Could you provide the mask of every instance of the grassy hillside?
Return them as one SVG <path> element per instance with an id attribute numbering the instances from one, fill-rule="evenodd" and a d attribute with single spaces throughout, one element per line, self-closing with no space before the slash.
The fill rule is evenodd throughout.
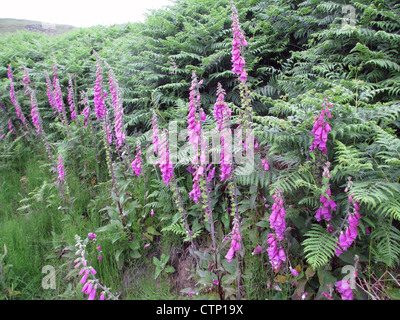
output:
<path id="1" fill-rule="evenodd" d="M 62 34 L 74 28 L 74 26 L 68 25 L 56 24 L 52 24 L 38 21 L 21 19 L 1 18 L 0 21 L 0 34 L 7 33 L 13 33 L 20 30 L 26 30 L 49 34 L 56 35 Z"/>

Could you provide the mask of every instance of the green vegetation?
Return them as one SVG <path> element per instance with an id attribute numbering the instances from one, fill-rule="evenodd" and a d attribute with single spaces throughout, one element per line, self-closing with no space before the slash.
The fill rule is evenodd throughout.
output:
<path id="1" fill-rule="evenodd" d="M 84 299 L 78 269 L 74 269 L 76 234 L 83 238 L 95 231 L 103 259 L 99 262 L 97 248 L 88 246 L 90 261 L 102 283 L 122 299 L 311 299 L 342 298 L 334 284 L 344 278 L 343 267 L 358 267 L 354 299 L 397 299 L 399 294 L 400 222 L 400 5 L 395 0 L 306 1 L 266 0 L 234 1 L 248 46 L 244 48 L 249 96 L 232 70 L 232 8 L 229 0 L 176 0 L 172 7 L 151 12 L 145 22 L 108 27 L 78 28 L 56 36 L 26 31 L 0 35 L 0 107 L 0 188 L 0 298 L 5 299 Z M 199 88 L 201 105 L 206 115 L 202 129 L 211 131 L 216 125 L 213 112 L 219 82 L 226 92 L 225 100 L 232 111 L 231 122 L 233 129 L 242 124 L 247 105 L 251 106 L 251 125 L 258 144 L 254 158 L 256 170 L 248 174 L 233 174 L 233 180 L 220 182 L 218 164 L 207 195 L 215 224 L 205 219 L 205 200 L 195 204 L 190 196 L 194 179 L 187 169 L 192 160 L 185 150 L 178 151 L 171 185 L 163 184 L 160 169 L 144 159 L 152 149 L 153 113 L 158 120 L 158 129 L 179 132 L 186 129 L 193 69 L 203 82 Z M 115 144 L 107 145 L 103 123 L 92 116 L 92 124 L 84 125 L 85 96 L 93 114 L 96 76 L 99 60 L 103 67 L 105 85 L 112 68 L 122 94 L 127 149 L 116 150 Z M 36 97 L 44 131 L 53 157 L 63 156 L 68 186 L 62 193 L 42 136 L 26 129 L 18 118 L 10 96 L 10 82 L 7 73 L 11 63 L 16 94 L 24 116 L 31 122 L 31 101 L 23 86 L 24 68 L 28 71 Z M 276 273 L 267 253 L 274 199 L 277 189 L 282 192 L 286 216 L 285 238 L 281 241 L 287 259 Z M 57 73 L 64 96 L 64 103 L 70 120 L 67 95 L 71 76 L 78 118 L 67 126 L 49 104 L 45 71 L 52 76 Z M 310 132 L 325 103 L 331 103 L 326 153 L 309 149 L 316 134 Z M 336 255 L 340 234 L 349 225 L 348 218 L 357 211 L 360 215 L 357 237 L 341 255 Z M 234 211 L 240 216 L 241 248 L 231 264 L 224 257 L 229 251 Z M 323 194 L 333 198 L 337 207 L 329 221 L 315 218 Z M 56 269 L 56 289 L 42 289 L 43 269 L 48 264 Z M 138 141 L 143 153 L 142 174 L 137 177 L 130 168 Z M 112 97 L 109 92 L 106 103 L 111 120 L 115 120 Z M 10 22 L 5 21 L 0 30 L 12 31 Z M 261 253 L 251 254 L 258 245 L 264 249 Z M 263 159 L 269 162 L 269 170 L 263 170 Z M 221 154 L 221 147 L 213 147 L 212 151 Z M 9 129 L 9 119 L 15 132 Z"/>

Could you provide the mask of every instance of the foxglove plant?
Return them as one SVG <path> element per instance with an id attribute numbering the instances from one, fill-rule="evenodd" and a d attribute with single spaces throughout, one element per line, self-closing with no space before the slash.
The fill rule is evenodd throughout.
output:
<path id="1" fill-rule="evenodd" d="M 57 171 L 58 173 L 58 180 L 59 184 L 62 184 L 65 180 L 65 169 L 63 161 L 63 158 L 61 154 L 59 154 L 58 161 Z"/>
<path id="2" fill-rule="evenodd" d="M 96 278 L 97 272 L 93 267 L 89 265 L 87 258 L 87 246 L 89 242 L 89 237 L 95 244 L 96 240 L 95 234 L 89 233 L 87 238 L 83 240 L 77 235 L 75 237 L 77 250 L 74 255 L 78 256 L 74 261 L 75 264 L 74 269 L 80 268 L 79 275 L 83 275 L 80 282 L 83 286 L 82 288 L 82 292 L 88 295 L 88 300 L 95 300 L 98 289 L 102 290 L 99 297 L 99 300 L 103 300 L 108 299 L 118 300 L 118 296 L 113 295 L 110 288 L 103 286 L 98 278 Z M 96 249 L 101 252 L 100 245 Z"/>
<path id="3" fill-rule="evenodd" d="M 286 261 L 286 255 L 284 250 L 279 243 L 285 238 L 286 224 L 285 218 L 286 214 L 283 201 L 282 194 L 281 190 L 277 189 L 273 197 L 275 199 L 272 208 L 272 212 L 269 218 L 270 226 L 275 232 L 268 235 L 267 245 L 268 243 L 269 247 L 267 250 L 269 258 L 272 268 L 275 272 L 279 271 L 281 264 Z"/>
<path id="4" fill-rule="evenodd" d="M 10 132 L 11 130 L 14 135 L 15 133 L 15 129 L 13 127 L 12 123 L 10 119 L 8 119 L 8 129 Z"/>
<path id="5" fill-rule="evenodd" d="M 323 153 L 327 153 L 327 148 L 328 134 L 331 130 L 329 123 L 325 121 L 325 114 L 328 118 L 332 118 L 329 108 L 332 108 L 332 104 L 328 101 L 324 101 L 322 105 L 323 108 L 320 115 L 316 116 L 314 125 L 312 131 L 311 131 L 314 136 L 314 139 L 311 146 L 309 147 L 311 152 L 317 148 L 323 152 Z"/>
<path id="6" fill-rule="evenodd" d="M 41 126 L 41 120 L 38 109 L 36 96 L 34 91 L 28 86 L 26 90 L 26 91 L 30 93 L 31 107 L 31 112 L 32 122 L 35 128 L 36 128 L 36 132 L 39 134 L 42 129 Z"/>
<path id="7" fill-rule="evenodd" d="M 91 111 L 88 99 L 88 93 L 83 91 L 80 92 L 81 99 L 79 103 L 84 107 L 82 113 L 80 114 L 84 116 L 83 123 L 86 128 L 89 124 L 89 128 L 96 153 L 97 155 L 98 153 L 97 142 L 97 138 L 96 138 L 93 125 L 91 119 Z M 96 169 L 95 169 L 97 181 L 99 181 L 99 164 L 96 160 Z"/>
<path id="8" fill-rule="evenodd" d="M 85 92 L 81 91 L 80 96 L 81 94 L 81 99 L 80 103 L 83 107 L 83 109 L 81 113 L 84 117 L 83 121 L 85 128 L 90 122 L 90 128 L 91 126 L 91 122 L 90 113 L 91 111 L 88 99 L 88 95 L 87 92 Z M 95 140 L 94 143 L 96 143 Z M 94 139 L 94 134 L 93 137 Z"/>
<path id="9" fill-rule="evenodd" d="M 185 210 L 179 188 L 175 177 L 172 163 L 169 157 L 168 142 L 168 131 L 166 130 L 163 132 L 161 132 L 160 136 L 156 135 L 157 139 L 153 139 L 153 144 L 156 144 L 158 148 L 158 152 L 160 159 L 157 164 L 160 168 L 162 174 L 163 182 L 170 187 L 174 197 L 176 206 L 179 212 L 183 218 L 187 236 L 191 243 L 193 250 L 197 251 L 197 247 L 194 243 L 192 235 L 194 234 L 190 229 L 187 218 L 186 210 Z M 153 124 L 156 124 L 156 119 L 157 118 L 153 117 Z M 198 264 L 197 256 L 194 256 L 197 264 Z"/>
<path id="10" fill-rule="evenodd" d="M 28 89 L 28 85 L 29 86 L 31 82 L 30 77 L 28 71 L 24 65 L 23 68 L 24 76 L 23 80 L 24 84 L 25 92 L 26 95 L 29 95 L 30 93 Z"/>
<path id="11" fill-rule="evenodd" d="M 240 250 L 241 246 L 240 247 L 241 240 L 241 236 L 239 228 L 239 222 L 238 220 L 234 218 L 233 227 L 231 233 L 232 238 L 229 251 L 228 252 L 225 257 L 229 263 L 230 262 L 231 262 L 234 256 L 236 251 Z"/>
<path id="12" fill-rule="evenodd" d="M 332 217 L 331 212 L 332 211 L 336 211 L 337 206 L 335 202 L 331 197 L 332 197 L 329 181 L 331 177 L 330 170 L 329 172 L 330 163 L 331 162 L 327 161 L 323 169 L 322 180 L 323 178 L 322 182 L 326 189 L 325 194 L 321 194 L 320 199 L 321 204 L 322 204 L 316 212 L 315 218 L 316 216 L 317 221 L 321 221 L 321 219 L 325 219 L 326 221 L 330 221 Z"/>
<path id="13" fill-rule="evenodd" d="M 225 97 L 226 93 L 221 84 L 222 83 L 218 83 L 217 88 L 217 99 L 214 105 L 213 113 L 214 117 L 217 122 L 216 130 L 218 131 L 222 131 L 224 124 L 229 118 L 231 115 L 231 110 L 227 105 L 225 101 Z"/>
<path id="14" fill-rule="evenodd" d="M 103 72 L 100 58 L 96 52 L 95 52 L 97 63 L 96 77 L 94 89 L 94 103 L 95 113 L 98 120 L 104 118 L 106 113 L 105 101 L 104 99 L 106 98 L 107 94 L 103 89 Z"/>
<path id="15" fill-rule="evenodd" d="M 260 254 L 263 250 L 262 246 L 259 245 L 253 250 L 252 255 Z"/>
<path id="16" fill-rule="evenodd" d="M 243 125 L 245 130 L 250 130 L 251 118 L 252 109 L 250 104 L 251 98 L 251 94 L 246 82 L 247 82 L 247 72 L 245 68 L 244 48 L 248 45 L 240 26 L 238 11 L 232 0 L 231 0 L 232 16 L 231 15 L 233 33 L 232 50 L 232 59 L 231 57 L 232 65 L 232 72 L 239 76 L 239 84 L 240 94 L 242 105 L 243 111 L 241 111 L 239 115 L 240 121 Z M 245 142 L 244 147 L 246 151 L 249 145 L 248 141 L 252 132 L 250 131 L 245 134 Z"/>
<path id="17" fill-rule="evenodd" d="M 113 138 L 111 130 L 109 125 L 107 123 L 105 127 L 106 129 L 106 138 L 109 145 L 111 145 L 113 140 Z"/>
<path id="18" fill-rule="evenodd" d="M 267 244 L 270 246 L 267 250 L 268 255 L 271 265 L 272 269 L 276 272 L 280 269 L 282 263 L 286 261 L 286 255 L 283 248 L 279 246 L 277 241 L 276 236 L 273 232 L 268 235 Z"/>
<path id="19" fill-rule="evenodd" d="M 193 174 L 193 186 L 189 196 L 193 199 L 195 203 L 199 202 L 201 195 L 200 180 L 204 173 L 205 157 L 205 147 L 203 143 L 205 141 L 202 137 L 202 130 L 201 121 L 205 120 L 204 115 L 203 117 L 204 112 L 199 110 L 200 108 L 200 98 L 199 87 L 203 81 L 199 82 L 195 71 L 193 69 L 192 74 L 192 81 L 190 89 L 189 104 L 189 110 L 187 124 L 188 122 L 188 142 L 192 145 L 193 155 L 192 164 L 196 170 Z M 198 163 L 200 158 L 200 164 Z"/>
<path id="20" fill-rule="evenodd" d="M 220 163 L 221 167 L 220 176 L 221 182 L 228 179 L 232 171 L 231 162 L 232 164 L 232 140 L 231 136 L 232 132 L 230 128 L 229 120 L 231 115 L 231 109 L 227 105 L 225 101 L 225 91 L 220 83 L 218 83 L 217 92 L 217 100 L 214 106 L 213 114 L 217 122 L 217 126 L 216 129 L 219 133 L 221 137 L 221 146 Z"/>
<path id="21" fill-rule="evenodd" d="M 57 182 L 59 186 L 61 195 L 64 203 L 65 206 L 66 204 L 66 196 L 64 188 L 65 178 L 65 169 L 63 159 L 61 154 L 59 154 L 57 168 Z"/>
<path id="22" fill-rule="evenodd" d="M 267 159 L 262 159 L 261 162 L 262 165 L 264 170 L 267 171 L 271 170 L 270 169 L 270 167 Z"/>
<path id="23" fill-rule="evenodd" d="M 341 280 L 337 282 L 336 281 L 335 286 L 340 294 L 341 294 L 341 299 L 344 300 L 353 300 L 353 292 L 350 286 L 350 281 L 348 280 Z"/>
<path id="24" fill-rule="evenodd" d="M 345 231 L 346 232 L 340 231 L 338 247 L 335 252 L 336 256 L 340 256 L 342 252 L 347 250 L 353 243 L 357 237 L 358 233 L 357 226 L 359 225 L 359 221 L 361 217 L 359 211 L 360 210 L 359 201 L 355 200 L 353 196 L 349 196 L 348 200 L 349 202 L 349 209 L 347 215 L 347 221 L 345 217 L 344 223 L 347 222 L 347 227 Z M 351 205 L 353 206 L 353 212 L 350 211 Z M 344 225 L 342 225 L 341 230 Z"/>
<path id="25" fill-rule="evenodd" d="M 141 173 L 141 164 L 142 160 L 141 158 L 142 152 L 140 147 L 140 143 L 138 139 L 137 143 L 136 154 L 135 160 L 131 163 L 131 166 L 136 175 L 139 177 Z"/>
<path id="26" fill-rule="evenodd" d="M 215 168 L 214 166 L 211 170 L 211 165 L 213 164 L 210 164 L 207 168 L 206 172 L 207 171 L 208 172 L 207 177 L 207 182 L 212 182 L 215 176 Z"/>
<path id="27" fill-rule="evenodd" d="M 332 196 L 330 188 L 328 188 L 325 194 L 321 194 L 320 199 L 320 201 L 322 204 L 316 212 L 315 218 L 316 216 L 317 221 L 321 221 L 321 219 L 325 219 L 326 221 L 330 221 L 332 217 L 331 212 L 332 211 L 336 211 L 337 206 L 335 202 L 332 198 L 329 198 Z"/>
<path id="28" fill-rule="evenodd" d="M 269 218 L 270 226 L 275 232 L 276 236 L 276 239 L 280 241 L 284 239 L 285 235 L 284 234 L 286 230 L 286 223 L 285 219 L 286 213 L 283 203 L 282 194 L 281 190 L 278 189 L 273 196 L 274 200 L 275 199 L 274 203 L 272 207 L 272 212 Z"/>
<path id="29" fill-rule="evenodd" d="M 63 110 L 64 112 L 64 106 L 62 94 L 61 88 L 59 82 L 59 81 L 56 77 L 55 82 L 55 87 L 54 91 L 55 95 L 54 96 L 56 108 L 61 118 L 62 115 Z"/>
<path id="30" fill-rule="evenodd" d="M 56 76 L 53 80 L 54 86 L 54 99 L 56 107 L 58 113 L 62 123 L 66 128 L 68 132 L 68 134 L 71 140 L 72 140 L 72 136 L 68 122 L 65 109 L 63 98 L 62 90 L 60 85 L 59 80 Z"/>
<path id="31" fill-rule="evenodd" d="M 73 209 L 73 203 L 70 194 L 68 184 L 66 179 L 66 175 L 63 157 L 62 156 L 60 152 L 58 159 L 57 170 L 57 182 L 59 186 L 61 195 L 65 206 L 66 204 L 67 198 L 68 196 L 69 201 L 70 209 Z M 48 143 L 43 133 L 42 131 L 42 136 L 44 137 L 46 142 Z"/>
<path id="32" fill-rule="evenodd" d="M 71 116 L 72 120 L 75 120 L 77 115 L 75 110 L 76 106 L 74 94 L 72 81 L 72 77 L 70 75 L 69 77 L 68 86 L 69 84 L 68 91 L 68 101 L 71 113 Z"/>
<path id="33" fill-rule="evenodd" d="M 111 184 L 114 192 L 117 198 L 119 198 L 119 194 L 117 188 L 113 162 L 111 145 L 112 141 L 112 136 L 111 131 L 108 124 L 108 114 L 106 110 L 105 109 L 105 114 L 102 121 L 103 125 L 103 141 L 106 152 L 106 158 L 108 171 L 111 178 Z M 117 202 L 119 209 L 121 215 L 123 215 L 122 207 L 119 201 L 117 201 Z"/>
<path id="34" fill-rule="evenodd" d="M 8 77 L 10 81 L 10 97 L 13 104 L 16 110 L 17 115 L 19 119 L 20 119 L 27 129 L 28 129 L 27 122 L 25 117 L 21 109 L 17 99 L 16 96 L 14 87 L 13 82 L 13 75 L 12 73 L 11 62 L 8 67 Z"/>
<path id="35" fill-rule="evenodd" d="M 46 80 L 47 92 L 47 96 L 51 107 L 53 108 L 55 114 L 57 111 L 56 104 L 54 98 L 54 89 L 49 76 L 48 72 L 45 69 L 44 71 Z"/>
<path id="36" fill-rule="evenodd" d="M 162 174 L 163 182 L 168 186 L 170 182 L 173 174 L 173 166 L 171 161 L 169 157 L 168 143 L 168 139 L 167 135 L 168 133 L 167 131 L 162 134 L 161 135 L 161 140 L 159 146 L 159 150 L 160 160 L 158 164 L 160 168 L 160 170 Z"/>
<path id="37" fill-rule="evenodd" d="M 188 127 L 188 140 L 192 147 L 194 156 L 192 160 L 192 164 L 195 165 L 198 163 L 199 153 L 199 147 L 201 136 L 201 125 L 199 117 L 197 113 L 200 106 L 200 100 L 199 85 L 203 82 L 201 81 L 199 82 L 197 78 L 196 71 L 192 70 L 192 81 L 190 89 L 189 106 L 188 121 L 187 119 Z"/>
<path id="38" fill-rule="evenodd" d="M 239 80 L 244 83 L 247 81 L 247 73 L 245 67 L 245 60 L 243 56 L 243 47 L 246 47 L 248 45 L 243 33 L 241 30 L 240 25 L 238 13 L 236 6 L 234 5 L 232 0 L 231 4 L 232 6 L 232 17 L 233 39 L 232 44 L 233 48 L 231 52 L 232 56 L 231 60 L 233 65 L 232 72 L 240 76 Z"/>
<path id="39" fill-rule="evenodd" d="M 359 256 L 355 254 L 354 261 L 355 261 L 354 268 L 354 272 L 350 275 L 350 279 L 345 279 L 335 282 L 335 286 L 337 290 L 341 295 L 341 299 L 344 300 L 353 300 L 353 289 L 355 289 L 355 281 L 357 277 L 357 271 L 359 260 Z"/>
<path id="40" fill-rule="evenodd" d="M 235 175 L 232 175 L 229 180 L 227 188 L 228 194 L 230 201 L 231 211 L 231 215 L 233 215 L 232 239 L 234 234 L 236 234 L 236 238 L 234 243 L 231 242 L 231 248 L 226 257 L 227 259 L 231 258 L 232 253 L 236 253 L 236 251 L 241 250 L 242 256 L 243 258 L 245 247 L 244 249 L 241 233 L 241 222 L 240 213 L 238 209 L 237 190 L 235 178 Z M 237 282 L 237 299 L 240 299 L 240 281 L 241 275 L 238 255 L 236 255 L 236 267 L 238 271 Z M 235 247 L 233 252 L 232 247 Z"/>
<path id="41" fill-rule="evenodd" d="M 153 137 L 152 143 L 154 148 L 154 152 L 156 155 L 158 154 L 159 146 L 158 131 L 157 116 L 155 111 L 153 111 L 152 126 L 152 139 Z"/>
<path id="42" fill-rule="evenodd" d="M 114 112 L 114 126 L 117 150 L 121 148 L 126 139 L 124 131 L 123 122 L 123 109 L 121 93 L 119 87 L 118 82 L 112 69 L 109 67 L 109 82 L 111 95 L 113 104 Z"/>
<path id="43" fill-rule="evenodd" d="M 81 114 L 84 115 L 84 126 L 86 127 L 88 124 L 88 120 L 90 113 L 90 106 L 89 108 L 88 106 L 84 108 Z"/>

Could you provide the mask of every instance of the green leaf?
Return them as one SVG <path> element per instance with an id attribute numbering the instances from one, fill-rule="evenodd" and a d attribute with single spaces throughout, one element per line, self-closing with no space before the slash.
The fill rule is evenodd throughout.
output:
<path id="1" fill-rule="evenodd" d="M 139 241 L 135 240 L 133 242 L 129 242 L 128 245 L 132 250 L 138 250 L 140 248 L 140 244 Z"/>
<path id="2" fill-rule="evenodd" d="M 148 227 L 146 231 L 147 231 L 147 233 L 154 235 L 162 235 L 158 232 L 157 232 L 155 228 L 151 226 L 149 227 Z"/>
<path id="3" fill-rule="evenodd" d="M 112 235 L 111 238 L 112 244 L 113 244 L 118 241 L 118 240 L 122 238 L 122 234 L 120 233 L 116 233 Z"/>
<path id="4" fill-rule="evenodd" d="M 136 259 L 140 258 L 142 256 L 139 252 L 135 250 L 136 251 L 132 251 L 130 254 L 131 258 Z"/>
<path id="5" fill-rule="evenodd" d="M 337 280 L 333 275 L 332 277 L 331 271 L 326 271 L 322 269 L 318 269 L 318 271 L 317 272 L 320 285 L 320 286 L 325 288 L 327 284 L 334 284 Z"/>
<path id="6" fill-rule="evenodd" d="M 121 254 L 122 254 L 123 250 L 120 249 L 116 251 L 115 255 L 115 259 L 118 263 L 119 262 Z"/>
<path id="7" fill-rule="evenodd" d="M 269 223 L 267 221 L 263 220 L 260 221 L 255 225 L 263 228 L 267 228 L 269 227 Z"/>
<path id="8" fill-rule="evenodd" d="M 236 272 L 237 270 L 236 266 L 236 262 L 233 260 L 230 262 L 228 262 L 225 258 L 222 260 L 222 264 L 225 270 L 230 274 L 232 274 Z"/>
<path id="9" fill-rule="evenodd" d="M 162 268 L 158 266 L 157 265 L 155 272 L 154 279 L 157 279 L 160 274 L 162 270 Z"/>
<path id="10" fill-rule="evenodd" d="M 146 232 L 143 236 L 150 240 L 152 243 L 153 240 L 153 236 L 147 233 Z"/>
<path id="11" fill-rule="evenodd" d="M 159 259 L 157 257 L 153 257 L 153 262 L 156 266 L 161 267 L 161 263 Z"/>
<path id="12" fill-rule="evenodd" d="M 227 274 L 222 277 L 221 281 L 224 286 L 227 286 L 231 284 L 235 281 L 237 280 L 237 274 L 237 270 L 232 274 Z"/>
<path id="13" fill-rule="evenodd" d="M 170 273 L 171 273 L 175 272 L 175 268 L 171 266 L 168 265 L 167 267 L 166 265 L 165 272 Z"/>
<path id="14" fill-rule="evenodd" d="M 166 265 L 166 264 L 168 261 L 170 257 L 170 255 L 168 255 L 162 254 L 161 257 L 161 263 L 162 265 Z"/>

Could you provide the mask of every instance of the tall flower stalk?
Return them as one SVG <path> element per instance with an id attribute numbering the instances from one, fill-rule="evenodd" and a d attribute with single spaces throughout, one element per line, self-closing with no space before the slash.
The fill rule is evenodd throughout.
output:
<path id="1" fill-rule="evenodd" d="M 158 164 L 159 165 L 162 176 L 163 182 L 167 185 L 169 185 L 173 174 L 173 166 L 169 156 L 168 141 L 167 131 L 165 131 L 161 136 L 161 140 L 159 146 L 159 150 L 160 160 Z"/>
<path id="2" fill-rule="evenodd" d="M 28 86 L 26 90 L 30 95 L 31 105 L 31 114 L 32 122 L 35 128 L 36 128 L 36 132 L 39 134 L 41 132 L 42 128 L 42 123 L 38 108 L 38 105 L 35 92 Z"/>
<path id="3" fill-rule="evenodd" d="M 28 123 L 22 111 L 18 101 L 16 95 L 13 83 L 13 75 L 12 73 L 11 62 L 8 67 L 8 77 L 10 81 L 10 98 L 16 110 L 17 115 L 18 117 L 22 122 L 26 128 L 27 130 L 28 128 Z"/>
<path id="4" fill-rule="evenodd" d="M 319 148 L 325 155 L 327 152 L 327 148 L 328 134 L 331 130 L 329 123 L 325 120 L 325 116 L 331 118 L 332 116 L 330 112 L 329 108 L 332 108 L 332 104 L 328 101 L 324 101 L 322 105 L 323 108 L 320 115 L 316 116 L 314 125 L 312 131 L 311 131 L 314 136 L 314 139 L 311 146 L 309 147 L 311 152 L 315 149 Z"/>
<path id="5" fill-rule="evenodd" d="M 23 79 L 25 91 L 25 94 L 28 95 L 30 94 L 28 87 L 29 87 L 31 82 L 29 74 L 27 69 L 24 65 L 23 67 L 24 77 Z"/>
<path id="6" fill-rule="evenodd" d="M 158 128 L 157 119 L 157 115 L 155 111 L 153 111 L 152 124 L 152 142 L 154 150 L 154 152 L 157 156 L 158 153 L 159 147 L 159 142 L 158 133 L 159 135 Z"/>
<path id="7" fill-rule="evenodd" d="M 245 250 L 242 239 L 241 222 L 241 218 L 238 206 L 237 193 L 237 188 L 236 184 L 235 175 L 232 175 L 229 180 L 228 185 L 228 192 L 230 200 L 233 219 L 233 226 L 231 234 L 232 238 L 231 245 L 230 249 L 225 257 L 228 261 L 232 261 L 233 257 L 232 254 L 236 255 L 236 266 L 238 274 L 237 277 L 237 299 L 240 300 L 241 296 L 241 272 L 239 258 L 238 254 L 235 253 L 239 251 L 244 258 Z"/>
<path id="8" fill-rule="evenodd" d="M 332 108 L 332 104 L 325 98 L 322 105 L 323 109 L 321 111 L 320 115 L 315 117 L 315 122 L 311 131 L 314 136 L 312 144 L 309 148 L 311 153 L 316 149 L 322 152 L 321 161 L 323 157 L 327 159 L 327 149 L 328 134 L 331 130 L 329 123 L 325 120 L 325 116 L 332 118 L 329 108 Z M 330 162 L 326 160 L 325 164 L 323 167 L 322 177 L 321 182 L 323 191 L 320 197 L 321 206 L 317 209 L 315 217 L 318 221 L 324 220 L 329 221 L 332 219 L 332 211 L 336 211 L 337 205 L 333 199 L 329 181 L 331 178 L 331 174 L 329 170 Z M 321 162 L 318 162 L 318 165 L 322 166 Z"/>
<path id="9" fill-rule="evenodd" d="M 111 288 L 108 288 L 102 285 L 99 278 L 97 278 L 98 274 L 96 270 L 91 266 L 90 267 L 89 262 L 87 259 L 87 248 L 90 238 L 95 244 L 97 238 L 95 234 L 89 233 L 87 238 L 83 240 L 77 235 L 75 237 L 77 250 L 74 254 L 78 257 L 74 261 L 75 265 L 74 268 L 76 269 L 80 268 L 79 275 L 82 276 L 80 282 L 83 286 L 82 288 L 82 292 L 88 295 L 88 300 L 95 300 L 98 290 L 100 290 L 99 300 L 118 300 L 118 297 L 111 293 Z M 101 248 L 99 246 L 97 249 Z"/>
<path id="10" fill-rule="evenodd" d="M 205 157 L 202 139 L 202 130 L 201 121 L 204 121 L 200 115 L 200 98 L 199 87 L 202 81 L 199 82 L 195 71 L 193 69 L 192 74 L 192 83 L 190 89 L 189 105 L 188 120 L 187 119 L 188 127 L 188 142 L 191 144 L 193 153 L 192 166 L 195 170 L 193 173 L 193 186 L 189 195 L 194 201 L 196 203 L 200 201 L 201 194 L 200 183 L 200 178 L 203 174 L 205 170 Z"/>
<path id="11" fill-rule="evenodd" d="M 218 83 L 217 92 L 217 99 L 214 108 L 213 113 L 217 123 L 216 129 L 219 134 L 221 138 L 221 145 L 220 164 L 221 168 L 220 175 L 221 182 L 229 178 L 232 171 L 231 162 L 232 164 L 232 131 L 230 128 L 230 123 L 231 109 L 227 105 L 225 101 L 225 91 L 220 83 Z"/>
<path id="12" fill-rule="evenodd" d="M 76 109 L 76 105 L 73 86 L 72 79 L 71 75 L 69 75 L 68 88 L 68 100 L 69 106 L 71 113 L 71 119 L 74 120 L 76 119 L 77 115 L 75 109 Z"/>
<path id="13" fill-rule="evenodd" d="M 184 206 L 178 184 L 175 177 L 172 163 L 169 157 L 168 142 L 168 131 L 164 131 L 159 134 L 156 139 L 153 140 L 153 144 L 157 144 L 158 152 L 160 159 L 157 164 L 160 168 L 162 174 L 163 182 L 168 185 L 172 192 L 175 200 L 175 204 L 178 211 L 183 217 L 187 236 L 191 244 L 193 250 L 196 251 L 198 250 L 194 242 L 193 237 L 193 233 L 190 229 L 186 211 Z M 196 255 L 193 256 L 198 266 L 198 260 Z M 156 119 L 154 122 L 156 123 Z"/>
<path id="14" fill-rule="evenodd" d="M 139 177 L 142 171 L 141 169 L 142 157 L 141 159 L 142 152 L 140 146 L 140 142 L 138 139 L 137 144 L 136 151 L 136 155 L 135 159 L 131 164 L 131 166 L 136 175 Z"/>
<path id="15" fill-rule="evenodd" d="M 232 16 L 231 16 L 233 32 L 232 50 L 231 52 L 232 56 L 231 60 L 233 65 L 232 70 L 233 73 L 239 76 L 239 80 L 244 84 L 247 80 L 247 73 L 245 67 L 246 63 L 243 54 L 243 48 L 248 45 L 240 26 L 239 18 L 237 9 L 232 0 L 231 2 L 232 10 Z"/>
<path id="16" fill-rule="evenodd" d="M 114 127 L 116 140 L 116 144 L 117 150 L 121 148 L 126 140 L 125 130 L 123 124 L 123 109 L 121 93 L 119 88 L 118 81 L 115 76 L 114 71 L 109 67 L 109 80 L 111 96 L 113 104 L 114 112 Z"/>
<path id="17" fill-rule="evenodd" d="M 57 111 L 59 115 L 60 119 L 62 123 L 65 127 L 67 131 L 69 137 L 71 141 L 73 140 L 71 130 L 68 121 L 66 113 L 65 108 L 61 86 L 57 77 L 55 77 L 54 82 L 54 99 Z M 74 151 L 74 155 L 76 155 L 75 150 Z"/>
<path id="18" fill-rule="evenodd" d="M 99 120 L 104 118 L 106 113 L 105 100 L 106 96 L 107 98 L 107 93 L 104 91 L 103 86 L 103 71 L 100 58 L 96 51 L 95 53 L 97 63 L 96 76 L 96 77 L 94 89 L 94 108 L 97 120 L 98 119 Z"/>
<path id="19" fill-rule="evenodd" d="M 47 70 L 44 70 L 46 81 L 47 91 L 47 95 L 50 106 L 51 106 L 55 114 L 57 111 L 57 109 L 54 97 L 54 89 L 48 73 Z"/>
<path id="20" fill-rule="evenodd" d="M 322 195 L 321 193 L 320 199 L 321 205 L 317 211 L 315 216 L 317 220 L 317 221 L 321 221 L 321 219 L 325 219 L 326 221 L 330 221 L 332 217 L 331 212 L 332 211 L 336 211 L 337 206 L 335 202 L 331 197 L 332 197 L 332 195 L 329 183 L 330 177 L 331 177 L 329 169 L 330 163 L 328 160 L 325 166 L 324 165 L 324 170 L 322 175 L 323 185 L 324 189 L 326 189 Z"/>
<path id="21" fill-rule="evenodd" d="M 84 108 L 81 114 L 84 116 L 83 122 L 84 126 L 85 127 L 89 126 L 89 128 L 93 143 L 96 154 L 96 178 L 98 182 L 100 178 L 99 169 L 99 164 L 97 160 L 98 150 L 97 139 L 95 135 L 93 124 L 91 117 L 91 111 L 87 92 L 82 91 L 80 92 L 81 98 L 81 102 L 80 100 L 81 106 L 82 104 Z"/>
<path id="22" fill-rule="evenodd" d="M 245 67 L 246 63 L 244 55 L 244 48 L 248 45 L 243 32 L 241 28 L 239 18 L 238 11 L 232 0 L 231 0 L 232 16 L 231 15 L 233 33 L 232 50 L 231 52 L 232 56 L 231 60 L 232 62 L 232 72 L 238 76 L 240 93 L 242 105 L 241 121 L 245 129 L 250 129 L 251 117 L 252 110 L 250 102 L 251 102 L 251 94 L 247 84 L 247 72 Z M 247 151 L 247 141 L 245 144 L 245 148 Z M 246 138 L 249 134 L 244 134 Z"/>
<path id="23" fill-rule="evenodd" d="M 285 217 L 286 213 L 283 202 L 282 191 L 277 189 L 273 197 L 275 201 L 272 207 L 272 212 L 269 218 L 270 226 L 275 232 L 268 235 L 267 245 L 268 243 L 269 247 L 267 250 L 269 258 L 272 268 L 275 272 L 279 271 L 282 263 L 286 261 L 286 255 L 284 250 L 280 243 L 285 237 L 286 225 Z"/>
<path id="24" fill-rule="evenodd" d="M 124 160 L 127 171 L 131 165 L 131 161 L 130 148 L 128 143 L 126 143 L 126 137 L 127 135 L 124 124 L 124 117 L 123 102 L 121 90 L 119 86 L 119 82 L 115 75 L 113 69 L 107 64 L 109 72 L 108 75 L 109 84 L 111 96 L 113 111 L 114 109 L 114 130 L 116 150 L 121 159 Z"/>
<path id="25" fill-rule="evenodd" d="M 72 200 L 69 193 L 69 190 L 66 178 L 66 174 L 65 169 L 63 157 L 62 158 L 61 152 L 58 157 L 58 163 L 57 168 L 58 180 L 57 182 L 59 186 L 60 190 L 64 203 L 64 205 L 66 205 L 66 201 L 67 197 L 68 197 L 70 204 L 71 210 L 72 208 Z"/>
<path id="26" fill-rule="evenodd" d="M 359 220 L 361 219 L 359 201 L 355 200 L 353 195 L 348 197 L 348 210 L 345 218 L 340 228 L 335 232 L 340 232 L 338 246 L 334 254 L 339 257 L 342 253 L 348 249 L 353 243 L 356 240 L 358 233 L 357 227 L 359 226 Z M 346 226 L 345 232 L 342 230 Z"/>

